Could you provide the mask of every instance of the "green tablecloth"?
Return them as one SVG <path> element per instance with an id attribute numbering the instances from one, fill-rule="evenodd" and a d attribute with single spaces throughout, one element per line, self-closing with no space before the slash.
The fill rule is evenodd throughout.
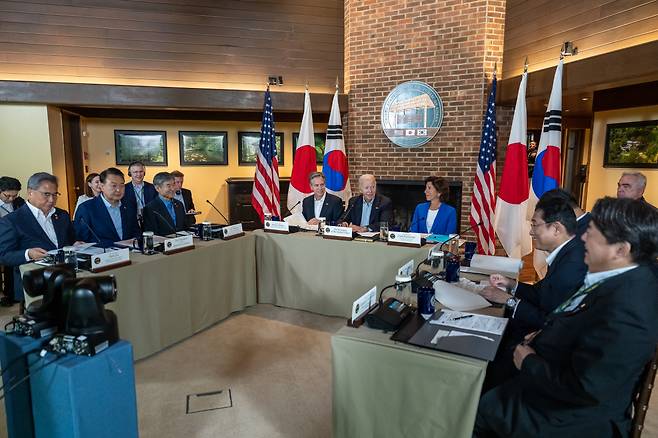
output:
<path id="1" fill-rule="evenodd" d="M 333 434 L 334 438 L 373 437 L 450 438 L 471 437 L 481 389 L 486 370 L 486 362 L 469 358 L 394 342 L 389 339 L 390 335 L 363 327 L 356 329 L 345 327 L 337 332 L 331 339 L 333 368 Z"/>
<path id="2" fill-rule="evenodd" d="M 200 331 L 225 318 L 233 312 L 255 304 L 257 295 L 255 257 L 255 237 L 251 232 L 242 237 L 228 241 L 217 240 L 206 242 L 195 240 L 196 249 L 176 254 L 147 256 L 137 253 L 131 253 L 131 265 L 107 271 L 97 275 L 115 275 L 118 292 L 116 301 L 105 306 L 117 314 L 120 336 L 133 344 L 135 359 L 140 359 L 155 353 Z M 22 266 L 22 271 L 39 266 L 31 264 Z M 96 275 L 82 272 L 79 276 Z"/>
<path id="3" fill-rule="evenodd" d="M 382 288 L 395 282 L 395 275 L 399 267 L 413 258 L 417 264 L 427 257 L 429 247 L 416 248 L 389 246 L 381 242 L 372 243 L 323 239 L 310 232 L 303 232 L 285 235 L 255 231 L 256 241 L 256 257 L 258 281 L 258 301 L 332 316 L 350 317 L 352 304 L 357 298 L 376 285 L 379 293 Z"/>

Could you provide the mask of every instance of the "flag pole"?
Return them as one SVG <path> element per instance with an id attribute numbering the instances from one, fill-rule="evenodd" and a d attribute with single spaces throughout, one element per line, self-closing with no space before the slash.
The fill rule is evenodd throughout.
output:
<path id="1" fill-rule="evenodd" d="M 275 210 L 274 205 L 274 196 L 273 191 L 274 187 L 273 174 L 274 174 L 273 165 L 269 165 L 270 173 L 270 205 L 272 206 L 272 210 Z M 273 110 L 272 104 L 270 108 L 272 115 L 271 125 L 274 130 L 274 123 Z M 273 147 L 275 154 L 276 152 L 276 134 L 275 137 L 275 141 Z M 270 92 L 270 87 L 269 82 L 267 86 L 266 92 Z M 274 217 L 273 211 L 269 213 Z M 271 100 L 271 93 L 270 95 L 270 102 Z M 278 162 L 278 155 L 277 157 L 277 164 Z"/>

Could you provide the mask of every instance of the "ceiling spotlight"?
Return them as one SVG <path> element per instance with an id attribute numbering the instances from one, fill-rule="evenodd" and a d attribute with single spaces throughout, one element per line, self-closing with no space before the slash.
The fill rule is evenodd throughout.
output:
<path id="1" fill-rule="evenodd" d="M 581 100 L 583 101 L 587 101 L 590 99 L 587 97 L 582 97 Z"/>
<path id="2" fill-rule="evenodd" d="M 561 51 L 561 55 L 564 56 L 573 56 L 577 54 L 578 52 L 578 48 L 573 46 L 573 42 L 569 41 L 565 41 L 562 46 Z"/>

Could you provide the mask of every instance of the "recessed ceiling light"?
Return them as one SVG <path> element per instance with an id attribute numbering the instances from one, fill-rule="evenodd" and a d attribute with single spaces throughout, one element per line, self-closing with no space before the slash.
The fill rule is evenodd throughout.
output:
<path id="1" fill-rule="evenodd" d="M 565 109 L 565 112 L 569 112 L 571 110 L 569 109 Z"/>
<path id="2" fill-rule="evenodd" d="M 583 101 L 587 101 L 590 99 L 588 97 L 584 97 L 580 99 Z"/>

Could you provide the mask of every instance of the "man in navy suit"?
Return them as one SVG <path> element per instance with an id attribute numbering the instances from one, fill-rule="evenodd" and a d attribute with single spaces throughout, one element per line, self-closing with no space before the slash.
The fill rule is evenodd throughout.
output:
<path id="1" fill-rule="evenodd" d="M 12 177 L 4 176 L 0 178 L 0 218 L 1 218 L 13 212 L 25 204 L 25 201 L 18 195 L 22 187 L 20 181 Z M 0 270 L 2 277 L 0 289 L 1 289 L 3 296 L 0 300 L 0 305 L 4 307 L 10 306 L 14 304 L 13 295 L 14 297 L 13 271 L 13 267 L 9 266 L 0 265 Z"/>
<path id="2" fill-rule="evenodd" d="M 143 207 L 157 197 L 157 193 L 153 185 L 145 181 L 144 182 L 145 172 L 145 166 L 142 162 L 136 161 L 129 164 L 128 169 L 128 175 L 132 180 L 125 185 L 125 193 L 123 201 L 126 205 L 137 213 L 141 218 Z"/>
<path id="3" fill-rule="evenodd" d="M 168 235 L 186 229 L 187 225 L 185 217 L 185 210 L 182 203 L 174 198 L 175 188 L 174 178 L 169 172 L 161 172 L 156 174 L 153 181 L 158 194 L 156 198 L 144 207 L 143 213 L 144 231 L 152 231 L 157 235 Z"/>
<path id="4" fill-rule="evenodd" d="M 313 191 L 313 195 L 308 196 L 302 200 L 302 211 L 303 215 L 310 225 L 317 225 L 321 217 L 325 218 L 327 224 L 332 225 L 336 223 L 340 218 L 343 212 L 343 203 L 341 198 L 332 194 L 327 193 L 325 183 L 326 179 L 324 174 L 320 172 L 312 172 L 309 177 L 310 186 Z"/>
<path id="5" fill-rule="evenodd" d="M 631 436 L 631 406 L 645 366 L 654 355 L 658 338 L 658 319 L 655 312 L 658 307 L 658 282 L 648 266 L 658 256 L 658 210 L 641 200 L 602 198 L 594 204 L 589 228 L 583 236 L 588 271 L 582 287 L 550 314 L 542 329 L 529 335 L 513 350 L 513 361 L 519 375 L 485 394 L 480 401 L 473 437 L 553 437 L 606 438 Z"/>
<path id="6" fill-rule="evenodd" d="M 480 292 L 488 301 L 506 305 L 506 315 L 510 320 L 496 357 L 487 370 L 485 390 L 498 385 L 515 374 L 511 355 L 513 347 L 522 341 L 527 334 L 541 328 L 549 314 L 576 291 L 582 284 L 587 271 L 584 259 L 584 246 L 582 240 L 576 236 L 577 227 L 575 214 L 572 208 L 565 199 L 554 196 L 542 196 L 537 205 L 531 221 L 530 235 L 532 236 L 535 248 L 549 252 L 547 259 L 548 269 L 546 276 L 538 282 L 531 284 L 521 283 L 498 274 L 491 275 L 490 279 L 491 285 Z M 507 291 L 498 288 L 503 286 Z"/>
<path id="7" fill-rule="evenodd" d="M 348 201 L 348 205 L 344 219 L 344 224 L 350 226 L 356 232 L 375 231 L 379 231 L 380 222 L 385 222 L 389 223 L 393 218 L 393 210 L 392 201 L 387 197 L 376 194 L 376 178 L 370 174 L 364 174 L 359 179 L 359 188 L 362 195 L 353 197 Z"/>
<path id="8" fill-rule="evenodd" d="M 97 242 L 98 246 L 105 247 L 112 246 L 114 242 L 139 237 L 140 231 L 137 223 L 136 212 L 131 207 L 122 202 L 125 193 L 124 174 L 118 169 L 111 167 L 100 173 L 101 191 L 100 195 L 80 205 L 77 211 L 74 223 L 77 238 L 86 242 Z"/>
<path id="9" fill-rule="evenodd" d="M 171 174 L 174 178 L 174 187 L 175 191 L 174 198 L 180 201 L 183 205 L 186 212 L 186 217 L 187 225 L 190 226 L 196 223 L 196 220 L 194 215 L 196 211 L 195 208 L 192 195 L 190 190 L 182 187 L 184 182 L 184 175 L 180 170 L 171 171 Z"/>
<path id="10" fill-rule="evenodd" d="M 48 251 L 74 244 L 74 231 L 69 214 L 65 211 L 54 206 L 59 195 L 57 177 L 42 171 L 31 176 L 28 181 L 27 196 L 27 203 L 12 213 L 0 219 L 0 263 L 14 267 L 14 299 L 18 301 L 24 301 L 22 282 L 19 270 L 20 265 L 44 258 Z"/>

